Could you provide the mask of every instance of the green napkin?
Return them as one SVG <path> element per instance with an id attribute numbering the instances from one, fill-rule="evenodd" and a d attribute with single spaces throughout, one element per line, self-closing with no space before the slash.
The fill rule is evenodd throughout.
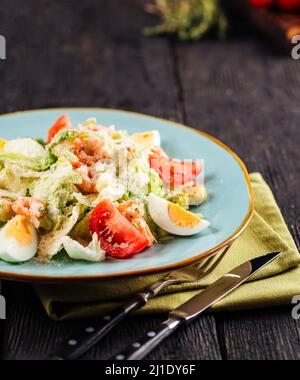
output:
<path id="1" fill-rule="evenodd" d="M 223 260 L 222 263 L 208 279 L 198 284 L 186 284 L 171 286 L 151 301 L 137 313 L 141 314 L 160 313 L 170 311 L 200 292 L 205 287 L 236 266 L 248 260 L 271 252 L 282 251 L 283 255 L 262 270 L 248 282 L 243 285 L 230 295 L 214 306 L 214 310 L 229 310 L 246 309 L 289 304 L 294 295 L 300 294 L 300 256 L 270 189 L 258 172 L 250 175 L 254 196 L 255 211 L 252 219 L 243 235 L 237 239 Z M 148 285 L 162 277 L 164 273 L 109 280 L 100 280 L 91 284 L 69 285 L 39 285 L 34 287 L 48 315 L 55 320 L 61 320 L 99 316 L 110 311 L 114 308 L 121 305 Z"/>

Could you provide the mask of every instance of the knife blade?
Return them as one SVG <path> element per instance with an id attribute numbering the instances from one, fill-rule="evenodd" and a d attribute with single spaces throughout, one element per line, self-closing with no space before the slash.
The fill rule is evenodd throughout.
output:
<path id="1" fill-rule="evenodd" d="M 114 356 L 111 360 L 141 360 L 150 352 L 162 341 L 171 334 L 181 325 L 192 321 L 213 305 L 225 297 L 246 281 L 256 273 L 277 258 L 282 252 L 275 252 L 246 262 L 230 271 L 200 293 L 189 300 L 168 314 L 168 319 L 161 324 L 156 330 L 148 331 L 142 338 L 135 341 L 122 352 Z"/>

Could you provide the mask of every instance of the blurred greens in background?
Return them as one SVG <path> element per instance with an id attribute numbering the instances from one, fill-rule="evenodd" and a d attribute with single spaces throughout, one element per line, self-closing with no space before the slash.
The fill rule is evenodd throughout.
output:
<path id="1" fill-rule="evenodd" d="M 175 36 L 182 40 L 196 40 L 200 39 L 208 34 L 214 34 L 221 38 L 224 38 L 227 28 L 227 21 L 222 9 L 218 0 L 155 0 L 154 2 L 147 4 L 146 8 L 149 12 L 157 14 L 161 17 L 161 22 L 159 25 L 145 29 L 143 33 L 147 36 L 153 36 L 163 34 L 170 34 Z"/>

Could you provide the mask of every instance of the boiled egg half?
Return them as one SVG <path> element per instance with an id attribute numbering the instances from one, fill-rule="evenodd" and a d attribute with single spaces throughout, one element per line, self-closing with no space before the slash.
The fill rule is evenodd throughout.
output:
<path id="1" fill-rule="evenodd" d="M 38 241 L 37 232 L 35 228 L 30 221 L 22 216 L 15 216 L 1 229 L 0 234 L 0 259 L 8 262 L 15 263 L 27 261 L 34 257 L 37 251 Z"/>
<path id="2" fill-rule="evenodd" d="M 168 201 L 152 193 L 148 197 L 148 208 L 150 215 L 153 220 L 159 227 L 168 232 L 175 235 L 186 236 L 197 234 L 205 229 L 210 225 L 209 222 L 203 219 L 198 215 L 192 213 L 188 211 L 174 203 Z"/>
<path id="3" fill-rule="evenodd" d="M 135 142 L 140 145 L 144 148 L 149 150 L 157 146 L 159 147 L 161 143 L 161 139 L 160 134 L 156 129 L 152 131 L 145 132 L 133 134 L 132 137 Z"/>

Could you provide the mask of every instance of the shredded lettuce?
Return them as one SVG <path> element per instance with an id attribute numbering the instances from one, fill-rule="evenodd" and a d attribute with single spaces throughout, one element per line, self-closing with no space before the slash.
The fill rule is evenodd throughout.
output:
<path id="1" fill-rule="evenodd" d="M 14 212 L 12 210 L 11 206 L 11 202 L 7 199 L 0 198 L 0 221 L 1 223 L 5 223 L 11 219 L 14 216 Z"/>
<path id="2" fill-rule="evenodd" d="M 59 159 L 56 164 L 52 166 L 50 170 L 42 174 L 39 179 L 33 185 L 30 192 L 31 196 L 45 201 L 47 205 L 47 214 L 51 221 L 55 221 L 59 216 L 63 214 L 64 209 L 70 201 L 74 199 L 73 195 L 76 190 L 75 184 L 81 184 L 82 180 L 80 176 L 74 171 L 72 165 L 67 160 Z"/>
<path id="3" fill-rule="evenodd" d="M 126 185 L 116 177 L 112 170 L 108 170 L 100 175 L 96 185 L 96 188 L 99 194 L 98 200 L 107 199 L 111 201 L 116 201 L 122 198 L 126 191 Z"/>
<path id="4" fill-rule="evenodd" d="M 4 167 L 0 172 L 0 188 L 11 193 L 19 194 L 17 196 L 26 196 L 29 190 L 29 187 L 33 184 L 34 178 L 30 176 L 28 170 L 20 167 L 17 165 L 10 164 L 6 164 L 7 167 Z"/>
<path id="5" fill-rule="evenodd" d="M 161 197 L 163 197 L 165 196 L 164 185 L 163 187 L 163 182 L 159 176 L 157 172 L 152 169 L 149 169 L 149 179 L 148 194 L 147 194 L 148 196 L 151 192 Z"/>
<path id="6" fill-rule="evenodd" d="M 66 141 L 73 140 L 78 134 L 78 132 L 74 130 L 64 130 L 62 131 L 57 133 L 51 142 L 48 146 L 48 149 L 52 151 L 53 147 L 64 141 Z"/>
<path id="7" fill-rule="evenodd" d="M 20 196 L 20 194 L 13 192 L 2 189 L 0 189 L 0 198 L 6 198 L 12 200 L 17 200 Z"/>
<path id="8" fill-rule="evenodd" d="M 88 213 L 80 220 L 77 223 L 74 227 L 69 235 L 71 235 L 69 236 L 75 240 L 81 239 L 79 240 L 89 241 L 91 237 L 90 235 L 89 226 L 89 219 L 91 214 L 89 213 Z"/>
<path id="9" fill-rule="evenodd" d="M 81 206 L 78 204 L 71 208 L 71 212 L 64 218 L 64 221 L 59 229 L 52 231 L 42 236 L 39 242 L 37 253 L 37 259 L 42 262 L 46 262 L 52 259 L 56 254 L 60 252 L 63 247 L 63 241 L 64 237 L 68 235 L 76 224 L 80 217 L 82 211 Z"/>
<path id="10" fill-rule="evenodd" d="M 81 193 L 77 192 L 73 194 L 74 198 L 81 204 L 87 207 L 88 208 L 92 208 L 96 206 L 97 200 L 97 195 L 93 194 L 89 195 L 84 195 Z"/>
<path id="11" fill-rule="evenodd" d="M 188 209 L 189 207 L 189 196 L 187 193 L 183 192 L 178 192 L 180 193 L 176 193 L 172 194 L 168 201 L 170 201 L 177 204 L 181 207 L 185 209 Z"/>
<path id="12" fill-rule="evenodd" d="M 169 233 L 158 226 L 152 219 L 148 219 L 147 222 L 148 225 L 152 233 L 157 241 L 158 242 L 160 243 L 164 241 L 171 240 L 172 238 L 172 237 Z"/>
<path id="13" fill-rule="evenodd" d="M 146 161 L 145 160 L 136 158 L 136 159 L 131 160 L 128 164 L 128 169 L 127 167 L 128 172 L 127 181 L 128 179 L 127 187 L 128 185 L 128 190 L 133 193 L 147 195 L 148 191 L 149 179 L 149 168 Z"/>
<path id="14" fill-rule="evenodd" d="M 163 242 L 172 238 L 170 234 L 166 231 L 159 227 L 153 220 L 150 215 L 147 204 L 145 204 L 145 209 L 144 218 L 149 227 L 151 232 L 154 236 L 157 242 Z"/>
<path id="15" fill-rule="evenodd" d="M 188 194 L 189 200 L 189 205 L 199 205 L 206 201 L 207 199 L 208 194 L 206 189 L 204 185 L 199 183 L 195 184 L 187 185 L 183 187 L 183 191 L 187 194 Z"/>
<path id="16" fill-rule="evenodd" d="M 56 145 L 52 148 L 50 152 L 56 159 L 61 159 L 59 158 L 65 159 L 71 162 L 77 162 L 79 161 L 77 157 L 72 151 L 72 143 L 69 141 L 62 141 L 62 142 Z"/>
<path id="17" fill-rule="evenodd" d="M 115 129 L 111 128 L 112 134 L 112 138 L 115 140 L 121 140 L 125 138 L 128 138 L 128 132 L 124 130 L 120 130 L 116 131 Z"/>
<path id="18" fill-rule="evenodd" d="M 4 161 L 5 160 L 9 162 L 14 163 L 22 167 L 38 171 L 44 171 L 48 169 L 53 161 L 53 159 L 51 156 L 36 158 L 36 159 L 24 156 L 25 155 L 20 154 L 16 154 L 10 153 L 0 152 L 0 160 Z"/>
<path id="19" fill-rule="evenodd" d="M 48 146 L 47 144 L 47 149 L 50 155 L 53 156 L 58 159 L 60 158 L 64 158 L 71 162 L 77 162 L 78 160 L 77 156 L 72 152 L 73 141 L 76 136 L 78 135 L 78 132 L 74 130 L 63 130 L 55 135 L 54 139 L 52 141 Z"/>

